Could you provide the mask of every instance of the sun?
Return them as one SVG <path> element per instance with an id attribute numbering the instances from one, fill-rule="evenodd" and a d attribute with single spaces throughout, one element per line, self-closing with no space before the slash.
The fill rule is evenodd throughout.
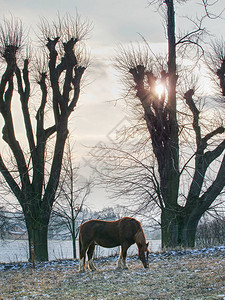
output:
<path id="1" fill-rule="evenodd" d="M 164 85 L 160 84 L 157 84 L 155 88 L 157 94 L 160 99 L 162 95 L 163 94 L 165 89 Z"/>

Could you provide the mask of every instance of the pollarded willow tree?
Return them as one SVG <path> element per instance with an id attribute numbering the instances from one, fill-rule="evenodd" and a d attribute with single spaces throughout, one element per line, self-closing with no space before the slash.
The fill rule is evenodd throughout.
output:
<path id="1" fill-rule="evenodd" d="M 88 64 L 88 58 L 85 49 L 79 46 L 80 42 L 86 37 L 92 27 L 88 21 L 84 21 L 78 16 L 74 17 L 66 15 L 50 23 L 46 20 L 41 20 L 39 40 L 42 46 L 37 49 L 36 58 L 34 54 L 35 49 L 29 50 L 30 54 L 26 54 L 26 46 L 21 22 L 15 19 L 9 20 L 4 20 L 0 26 L 0 42 L 1 64 L 4 69 L 0 84 L 0 111 L 4 121 L 4 126 L 2 130 L 4 142 L 8 145 L 14 162 L 12 169 L 6 158 L 0 155 L 0 170 L 5 180 L 21 206 L 25 219 L 28 233 L 31 258 L 31 246 L 34 245 L 35 260 L 44 261 L 48 260 L 47 236 L 49 220 L 59 180 L 65 144 L 68 133 L 68 121 L 78 102 L 82 77 Z M 25 142 L 17 140 L 13 108 L 11 104 L 19 98 L 23 119 L 26 137 L 29 150 L 21 146 Z M 47 147 L 53 147 L 51 158 L 47 157 Z M 47 143 L 51 138 L 51 146 Z M 32 72 L 36 73 L 32 77 Z"/>
<path id="2" fill-rule="evenodd" d="M 195 54 L 205 54 L 202 43 L 204 38 L 202 25 L 203 19 L 192 23 L 196 26 L 191 32 L 186 32 L 183 36 L 177 37 L 175 31 L 175 15 L 174 0 L 155 0 L 150 4 L 160 4 L 160 8 L 165 8 L 168 50 L 166 63 L 159 63 L 163 61 L 149 53 L 147 44 L 144 54 L 140 48 L 136 51 L 132 45 L 130 49 L 122 48 L 116 59 L 117 68 L 122 72 L 126 85 L 138 100 L 141 105 L 145 122 L 151 142 L 153 153 L 157 162 L 158 176 L 153 169 L 146 165 L 146 159 L 142 162 L 138 161 L 138 165 L 145 168 L 149 175 L 143 180 L 139 171 L 131 177 L 117 173 L 114 182 L 123 182 L 124 194 L 142 190 L 147 196 L 146 208 L 152 200 L 153 196 L 157 195 L 157 200 L 153 199 L 161 211 L 162 247 L 174 247 L 179 246 L 190 247 L 194 246 L 197 226 L 202 215 L 207 211 L 218 196 L 223 191 L 225 184 L 225 143 L 224 134 L 225 130 L 223 122 L 212 129 L 206 128 L 206 124 L 202 121 L 197 96 L 195 98 L 195 88 L 189 86 L 183 93 L 181 97 L 178 91 L 178 82 L 185 82 L 184 86 L 188 86 L 187 73 L 186 79 L 181 77 L 181 67 L 178 68 L 177 58 L 179 49 L 184 56 L 188 46 L 195 46 L 196 48 L 191 47 L 189 54 L 189 60 L 191 53 L 195 50 Z M 224 101 L 225 51 L 224 44 L 222 50 L 215 47 L 210 56 L 211 63 L 210 67 L 218 81 L 221 92 L 220 96 Z M 186 128 L 188 128 L 189 139 L 193 135 L 192 144 L 193 153 L 186 148 L 186 152 L 191 155 L 184 161 L 181 152 L 182 135 Z M 181 106 L 177 107 L 181 101 L 188 107 L 188 112 L 183 113 L 183 117 L 179 118 Z M 154 185 L 156 194 L 142 185 L 147 181 Z M 209 2 L 203 0 L 202 4 L 207 17 L 211 17 L 208 11 Z M 210 167 L 214 169 L 215 177 L 208 179 Z M 159 83 L 164 87 L 161 94 L 157 94 L 157 87 Z M 128 154 L 126 158 L 124 154 L 121 164 L 130 157 L 135 162 L 135 158 Z M 181 195 L 180 190 L 181 182 L 184 187 L 185 194 Z M 192 131 L 187 121 L 192 119 Z M 182 179 L 185 172 L 189 176 Z"/>

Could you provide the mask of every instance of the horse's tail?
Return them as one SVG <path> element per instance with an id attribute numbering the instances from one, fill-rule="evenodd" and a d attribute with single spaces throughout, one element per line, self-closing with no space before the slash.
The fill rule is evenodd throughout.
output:
<path id="1" fill-rule="evenodd" d="M 79 229 L 79 260 L 80 260 L 79 264 L 79 268 L 82 273 L 85 270 L 86 266 L 86 250 L 84 249 L 83 240 L 82 225 L 81 225 Z"/>
<path id="2" fill-rule="evenodd" d="M 82 252 L 82 247 L 83 249 L 82 244 L 82 239 L 81 226 L 79 229 L 79 257 L 81 260 Z"/>

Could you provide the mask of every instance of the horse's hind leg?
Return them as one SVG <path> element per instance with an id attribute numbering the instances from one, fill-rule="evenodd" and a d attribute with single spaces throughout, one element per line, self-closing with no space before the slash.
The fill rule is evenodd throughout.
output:
<path id="1" fill-rule="evenodd" d="M 91 271 L 97 270 L 97 269 L 94 264 L 93 261 L 93 259 L 92 259 L 95 247 L 95 242 L 92 242 L 89 246 L 87 253 L 88 257 L 88 266 Z"/>
<path id="2" fill-rule="evenodd" d="M 129 246 L 127 243 L 123 243 L 121 246 L 121 250 L 119 259 L 117 264 L 117 268 L 120 269 L 128 269 L 127 265 L 126 264 L 127 248 L 128 250 Z"/>

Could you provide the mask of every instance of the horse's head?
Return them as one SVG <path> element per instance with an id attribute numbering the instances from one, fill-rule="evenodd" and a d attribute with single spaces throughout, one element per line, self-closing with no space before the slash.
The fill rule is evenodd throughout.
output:
<path id="1" fill-rule="evenodd" d="M 138 244 L 139 254 L 139 258 L 143 264 L 144 267 L 147 268 L 149 267 L 148 255 L 149 253 L 148 247 L 149 243 L 146 243 L 142 244 Z"/>

